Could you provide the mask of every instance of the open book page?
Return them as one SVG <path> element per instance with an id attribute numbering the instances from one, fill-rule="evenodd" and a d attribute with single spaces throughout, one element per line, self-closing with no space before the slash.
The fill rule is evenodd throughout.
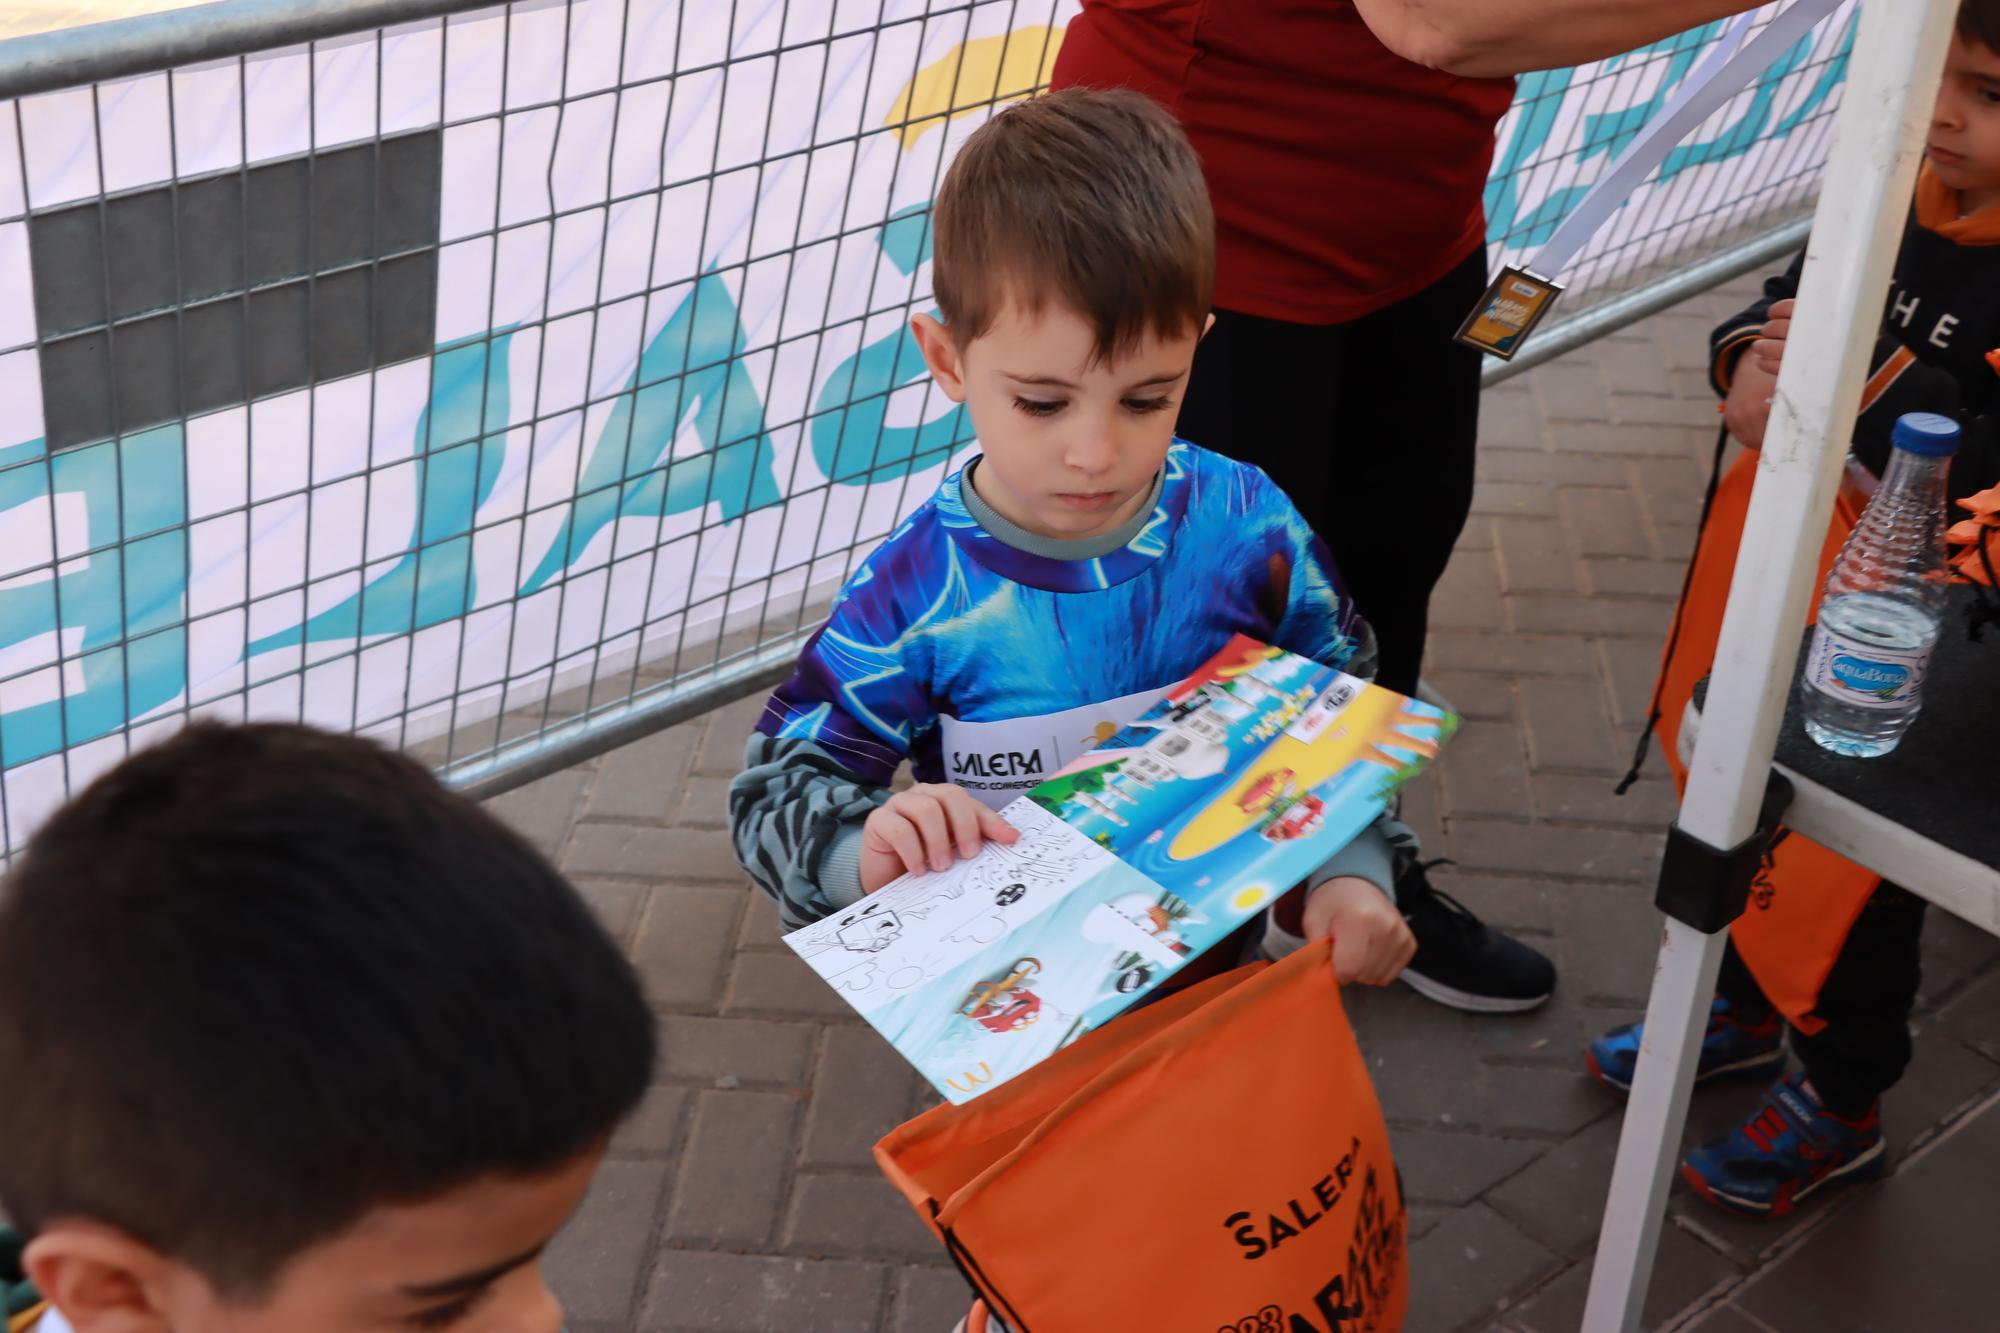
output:
<path id="1" fill-rule="evenodd" d="M 1017 1074 L 1121 1011 L 1310 874 L 1377 817 L 1456 725 L 1446 714 L 1295 656 L 1240 638 L 1096 750 L 1001 811 L 1023 834 L 1013 846 L 991 844 L 945 871 L 904 876 L 849 910 L 787 936 L 787 943 L 953 1101 L 962 1101 Z"/>

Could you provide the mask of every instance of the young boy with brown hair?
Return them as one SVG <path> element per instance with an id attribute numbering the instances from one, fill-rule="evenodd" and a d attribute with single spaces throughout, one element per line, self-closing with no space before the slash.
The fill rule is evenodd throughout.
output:
<path id="1" fill-rule="evenodd" d="M 1073 90 L 1037 97 L 1004 110 L 970 137 L 952 164 L 935 201 L 934 288 L 942 320 L 919 314 L 912 329 L 939 389 L 967 407 L 983 449 L 862 564 L 768 706 L 729 797 L 738 857 L 794 927 L 843 909 L 908 870 L 940 867 L 1015 833 L 995 811 L 1128 720 L 1241 633 L 1361 676 L 1373 674 L 1371 635 L 1342 591 L 1327 553 L 1289 501 L 1261 472 L 1174 438 L 1175 410 L 1209 314 L 1214 262 L 1213 220 L 1199 164 L 1174 118 L 1138 93 Z M 1341 851 L 1278 908 L 1264 939 L 1272 951 L 1332 932 L 1341 978 L 1384 985 L 1399 973 L 1415 945 L 1390 896 L 1400 827 L 1385 819 Z M 891 778 L 908 760 L 918 785 L 892 795 Z"/>
<path id="2" fill-rule="evenodd" d="M 524 840 L 410 759 L 365 741 L 292 726 L 196 724 L 101 776 L 40 828 L 0 889 L 0 1206 L 27 1240 L 0 1234 L 0 1322 L 11 1333 L 370 1333 L 393 1329 L 558 1333 L 562 1311 L 537 1271 L 537 1258 L 584 1195 L 611 1133 L 649 1084 L 654 1023 L 631 967 L 576 893 Z"/>
<path id="3" fill-rule="evenodd" d="M 1884 1167 L 1880 1097 L 1900 1079 L 1913 1053 L 1909 1022 L 1921 979 L 1922 898 L 1786 830 L 1770 848 L 1746 914 L 1733 924 L 1695 1080 L 1781 1075 L 1787 1037 L 1803 1068 L 1778 1080 L 1742 1127 L 1689 1153 L 1681 1173 L 1702 1198 L 1733 1213 L 1780 1217 L 1828 1185 L 1872 1177 Z M 1963 0 L 1854 433 L 1846 482 L 1822 554 L 1822 578 L 1886 466 L 1895 422 L 1909 412 L 1942 413 L 1958 421 L 1964 433 L 1949 476 L 1952 497 L 1972 494 L 2000 478 L 2000 0 Z M 1662 671 L 1654 722 L 1670 764 L 1684 777 L 1674 752 L 1683 706 L 1712 661 L 1757 462 L 1747 452 L 1717 484 Z M 1803 267 L 1804 255 L 1765 283 L 1765 297 L 1714 330 L 1712 369 L 1730 435 L 1753 451 L 1762 444 Z M 1644 1028 L 1632 1023 L 1589 1042 L 1585 1062 L 1597 1079 L 1622 1092 L 1630 1087 Z"/>

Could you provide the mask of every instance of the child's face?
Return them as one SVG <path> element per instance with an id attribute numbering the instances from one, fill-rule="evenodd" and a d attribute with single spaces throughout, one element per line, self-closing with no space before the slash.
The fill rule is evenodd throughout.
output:
<path id="1" fill-rule="evenodd" d="M 563 1311 L 538 1272 L 541 1253 L 584 1196 L 602 1153 L 594 1151 L 555 1172 L 531 1178 L 488 1178 L 424 1203 L 378 1207 L 341 1235 L 306 1250 L 282 1267 L 270 1290 L 252 1304 L 225 1299 L 195 1270 L 153 1254 L 153 1266 L 135 1265 L 131 1298 L 145 1307 L 92 1308 L 102 1285 L 78 1279 L 73 1301 L 62 1299 L 62 1277 L 44 1287 L 80 1333 L 113 1328 L 151 1333 L 424 1333 L 559 1333 Z M 30 1274 L 43 1262 L 31 1246 Z"/>
<path id="2" fill-rule="evenodd" d="M 1052 301 L 1032 315 L 1010 301 L 990 329 L 963 348 L 956 347 L 942 325 L 928 316 L 917 316 L 912 325 L 934 377 L 949 397 L 967 405 L 984 454 L 975 481 L 979 495 L 1001 515 L 1029 531 L 1053 538 L 1082 539 L 1113 531 L 1134 515 L 1146 499 L 1173 437 L 1176 414 L 1201 330 L 1164 338 L 1150 332 L 1138 346 L 1114 360 L 1093 361 L 1094 332 L 1081 315 Z"/>
<path id="3" fill-rule="evenodd" d="M 2000 200 L 2000 55 L 1980 42 L 1957 35 L 1952 42 L 1927 141 L 1927 155 L 1939 178 L 1948 186 L 1963 193 L 1969 210 Z"/>

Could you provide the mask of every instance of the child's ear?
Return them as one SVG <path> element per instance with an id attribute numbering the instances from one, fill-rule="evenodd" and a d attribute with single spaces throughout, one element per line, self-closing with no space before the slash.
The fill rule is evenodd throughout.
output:
<path id="1" fill-rule="evenodd" d="M 927 313 L 918 313 L 911 316 L 910 327 L 931 376 L 951 401 L 962 404 L 966 399 L 963 359 L 950 333 L 938 319 Z"/>
<path id="2" fill-rule="evenodd" d="M 78 1333 L 170 1333 L 171 1325 L 163 1308 L 170 1261 L 149 1246 L 114 1228 L 94 1222 L 64 1221 L 48 1226 L 27 1246 L 22 1260 L 27 1277 Z"/>

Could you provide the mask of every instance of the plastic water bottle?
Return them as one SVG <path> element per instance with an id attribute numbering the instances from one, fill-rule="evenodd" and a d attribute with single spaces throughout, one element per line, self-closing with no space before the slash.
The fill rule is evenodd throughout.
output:
<path id="1" fill-rule="evenodd" d="M 1961 430 L 1953 419 L 1928 412 L 1902 416 L 1891 434 L 1894 446 L 1886 472 L 1829 573 L 1804 674 L 1804 725 L 1811 738 L 1836 754 L 1865 758 L 1887 754 L 1897 746 L 1921 708 L 1921 689 L 1939 633 L 1947 589 L 1944 531 L 1947 524 L 1947 473 Z"/>

